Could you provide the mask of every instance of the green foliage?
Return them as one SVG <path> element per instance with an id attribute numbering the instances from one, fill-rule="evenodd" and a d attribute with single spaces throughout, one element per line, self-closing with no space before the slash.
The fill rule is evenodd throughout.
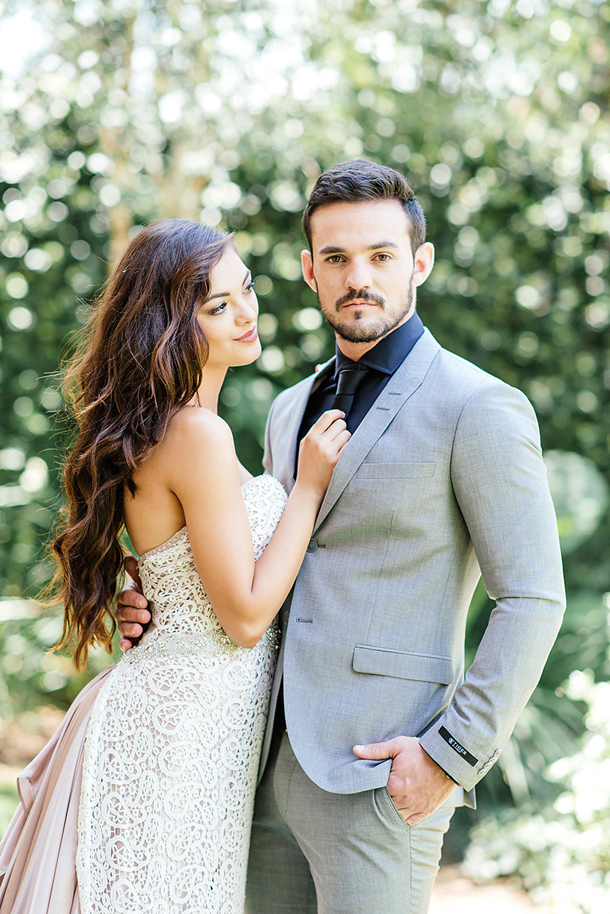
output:
<path id="1" fill-rule="evenodd" d="M 3 709 L 3 719 L 8 720 L 34 710 L 42 703 L 51 704 L 65 710 L 85 684 L 112 661 L 106 652 L 99 650 L 91 651 L 88 669 L 85 673 L 76 674 L 71 658 L 51 650 L 61 635 L 61 623 L 56 613 L 47 612 L 40 615 L 35 605 L 23 604 L 4 614 L 14 616 L 9 621 L 0 621 L 0 641 L 2 648 L 0 655 L 0 703 Z M 0 601 L 0 611 L 10 608 L 12 604 Z"/>
<path id="2" fill-rule="evenodd" d="M 0 834 L 4 834 L 13 815 L 18 802 L 18 794 L 13 780 L 0 780 Z"/>
<path id="3" fill-rule="evenodd" d="M 36 545 L 53 517 L 57 444 L 48 427 L 59 402 L 54 373 L 67 332 L 77 330 L 87 310 L 77 302 L 100 286 L 108 261 L 124 246 L 131 225 L 162 216 L 186 215 L 228 225 L 259 278 L 266 349 L 258 365 L 230 384 L 224 398 L 247 465 L 258 467 L 264 414 L 274 393 L 302 376 L 333 351 L 330 335 L 307 316 L 316 299 L 299 281 L 300 213 L 309 187 L 321 169 L 344 157 L 364 155 L 404 169 L 421 197 L 438 254 L 436 268 L 420 296 L 420 312 L 441 342 L 527 392 L 541 416 L 545 446 L 585 453 L 608 475 L 608 331 L 610 303 L 603 275 L 608 263 L 608 127 L 603 117 L 608 25 L 605 6 L 584 2 L 430 3 L 337 0 L 312 14 L 274 4 L 229 3 L 152 5 L 47 0 L 36 4 L 36 16 L 52 37 L 50 46 L 20 79 L 3 78 L 0 186 L 4 206 L 1 269 L 4 382 L 11 408 L 0 415 L 5 450 L 0 490 L 4 528 L 2 594 L 19 594 L 45 576 L 46 568 L 35 563 Z M 588 546 L 600 590 L 608 588 L 607 536 Z M 34 463 L 27 490 L 18 479 L 32 457 L 50 464 L 50 489 L 43 486 L 44 466 Z"/>
<path id="4" fill-rule="evenodd" d="M 558 789 L 555 781 L 548 777 L 549 766 L 570 754 L 583 728 L 583 707 L 563 686 L 577 662 L 579 669 L 594 669 L 599 679 L 609 679 L 610 665 L 608 658 L 609 629 L 608 624 L 608 595 L 604 599 L 596 592 L 583 590 L 570 593 L 564 623 L 541 678 L 540 683 L 518 721 L 512 738 L 496 764 L 477 788 L 477 813 L 461 809 L 456 821 L 466 828 L 477 823 L 481 816 L 496 816 L 515 805 L 531 808 L 543 807 L 555 799 Z M 467 665 L 471 662 L 486 625 L 493 604 L 480 584 L 470 609 L 467 637 Z"/>
<path id="5" fill-rule="evenodd" d="M 562 791 L 553 804 L 538 812 L 534 810 L 502 817 L 500 829 L 496 820 L 490 820 L 475 828 L 465 862 L 465 870 L 474 878 L 482 881 L 508 875 L 518 876 L 524 886 L 529 889 L 535 902 L 549 905 L 562 914 L 599 914 L 607 909 L 610 885 L 610 682 L 595 683 L 592 674 L 588 672 L 572 672 L 567 687 L 568 696 L 586 706 L 586 732 L 579 742 L 575 753 L 555 763 L 550 769 L 549 778 L 557 783 Z"/>
<path id="6" fill-rule="evenodd" d="M 240 457 L 253 472 L 259 472 L 265 416 L 273 396 L 333 353 L 333 339 L 321 322 L 314 294 L 299 279 L 300 215 L 309 189 L 322 169 L 347 158 L 363 156 L 404 170 L 421 199 L 437 254 L 434 272 L 419 293 L 419 313 L 442 344 L 526 392 L 539 414 L 544 447 L 560 455 L 549 463 L 564 539 L 569 602 L 567 621 L 539 690 L 519 725 L 513 746 L 484 782 L 479 798 L 486 809 L 530 797 L 550 802 L 557 785 L 544 779 L 547 763 L 567 753 L 582 723 L 578 708 L 557 691 L 574 667 L 592 667 L 599 679 L 608 675 L 602 594 L 610 590 L 610 522 L 605 503 L 610 471 L 610 297 L 607 280 L 610 222 L 610 129 L 607 116 L 610 13 L 598 0 L 431 0 L 331 0 L 324 4 L 270 0 L 211 0 L 207 3 L 100 0 L 38 0 L 31 9 L 50 42 L 28 68 L 16 75 L 5 71 L 0 83 L 0 321 L 3 396 L 0 418 L 0 596 L 31 595 L 50 573 L 40 549 L 60 505 L 58 471 L 64 442 L 71 430 L 54 422 L 62 406 L 56 367 L 82 328 L 91 299 L 135 227 L 153 219 L 184 216 L 226 226 L 258 279 L 263 353 L 257 365 L 229 375 L 220 405 L 235 431 Z M 15 706 L 48 699 L 46 674 L 69 675 L 44 653 L 46 620 L 4 623 L 5 639 L 24 637 L 32 657 L 17 671 L 19 652 L 4 653 L 5 687 Z M 470 617 L 470 654 L 485 625 L 491 605 L 481 590 Z M 63 704 L 78 684 L 71 677 L 52 694 Z M 14 2 L 3 17 L 31 8 Z"/>

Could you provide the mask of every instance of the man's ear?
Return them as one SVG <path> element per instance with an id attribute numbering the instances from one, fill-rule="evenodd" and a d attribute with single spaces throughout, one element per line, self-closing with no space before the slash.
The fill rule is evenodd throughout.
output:
<path id="1" fill-rule="evenodd" d="M 423 284 L 430 274 L 434 265 L 435 253 L 433 244 L 429 242 L 425 242 L 416 250 L 414 258 L 414 270 L 413 279 L 415 287 Z"/>
<path id="2" fill-rule="evenodd" d="M 306 282 L 310 287 L 314 291 L 317 293 L 317 285 L 314 274 L 313 265 L 313 258 L 311 253 L 308 249 L 301 252 L 301 260 L 303 276 Z"/>

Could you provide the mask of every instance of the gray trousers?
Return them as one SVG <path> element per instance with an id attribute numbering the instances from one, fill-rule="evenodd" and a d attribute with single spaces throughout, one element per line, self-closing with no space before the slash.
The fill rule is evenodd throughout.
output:
<path id="1" fill-rule="evenodd" d="M 414 828 L 407 825 L 394 805 L 385 787 L 356 794 L 343 795 L 326 792 L 312 782 L 300 766 L 285 734 L 275 734 L 269 760 L 256 797 L 249 861 L 246 910 L 250 914 L 388 914 L 423 914 L 427 912 L 440 858 L 442 842 L 454 809 L 444 805 Z"/>

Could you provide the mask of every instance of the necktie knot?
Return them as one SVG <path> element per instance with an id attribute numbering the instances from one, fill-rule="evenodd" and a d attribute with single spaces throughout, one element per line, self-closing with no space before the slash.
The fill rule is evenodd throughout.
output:
<path id="1" fill-rule="evenodd" d="M 362 382 L 366 376 L 369 368 L 365 365 L 356 364 L 341 368 L 338 373 L 337 388 L 336 395 L 333 404 L 333 408 L 342 410 L 347 417 L 353 404 L 355 395 Z"/>

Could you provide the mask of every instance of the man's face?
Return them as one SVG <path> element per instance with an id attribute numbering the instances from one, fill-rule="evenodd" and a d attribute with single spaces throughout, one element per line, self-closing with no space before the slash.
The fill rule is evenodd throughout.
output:
<path id="1" fill-rule="evenodd" d="M 358 348 L 365 350 L 411 317 L 415 308 L 415 288 L 425 280 L 432 268 L 434 255 L 432 244 L 423 244 L 413 256 L 409 232 L 410 224 L 401 204 L 394 199 L 373 202 L 351 203 L 338 202 L 322 206 L 313 213 L 311 221 L 312 253 L 304 251 L 302 257 L 304 277 L 312 289 L 317 292 L 321 310 L 339 338 L 349 344 L 366 344 Z"/>

